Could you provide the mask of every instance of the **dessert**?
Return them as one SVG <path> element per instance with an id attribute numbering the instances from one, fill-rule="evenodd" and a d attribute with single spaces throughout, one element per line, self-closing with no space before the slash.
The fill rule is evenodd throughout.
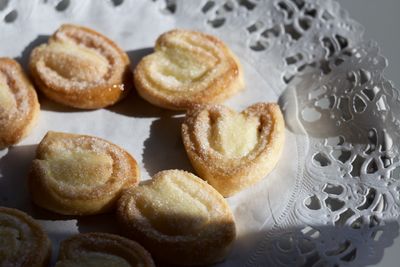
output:
<path id="1" fill-rule="evenodd" d="M 134 80 L 136 89 L 143 98 L 155 105 L 169 109 L 180 110 L 184 110 L 188 108 L 193 104 L 211 103 L 220 102 L 231 96 L 244 87 L 241 67 L 237 59 L 226 45 L 220 40 L 213 36 L 198 32 L 178 29 L 170 31 L 163 34 L 157 39 L 155 47 L 155 52 L 143 58 L 137 66 L 134 72 Z"/>
<path id="2" fill-rule="evenodd" d="M 271 103 L 256 103 L 240 113 L 221 105 L 199 105 L 188 111 L 182 127 L 183 142 L 189 158 L 194 168 L 201 178 L 206 180 L 225 197 L 233 195 L 256 182 L 267 175 L 274 168 L 278 161 L 284 145 L 284 132 L 285 128 L 282 114 L 278 105 Z"/>
<path id="3" fill-rule="evenodd" d="M 20 65 L 14 60 L 7 58 L 0 58 L 0 149 L 4 148 L 17 143 L 29 133 L 37 120 L 40 108 L 36 92 L 24 73 Z"/>
<path id="4" fill-rule="evenodd" d="M 156 267 L 150 255 L 142 246 L 135 242 L 117 235 L 104 233 L 87 233 L 85 234 L 78 234 L 71 237 L 61 243 L 59 254 L 59 258 L 56 264 L 56 267 L 138 267 Z"/>
<path id="5" fill-rule="evenodd" d="M 35 48 L 31 53 L 29 65 L 31 73 L 39 89 L 49 98 L 59 103 L 76 108 L 87 109 L 95 109 L 105 107 L 114 104 L 124 97 L 128 92 L 130 88 L 131 78 L 129 67 L 130 63 L 127 54 L 112 41 L 103 35 L 91 29 L 76 25 L 64 24 L 51 36 L 47 44 L 43 44 Z"/>
<path id="6" fill-rule="evenodd" d="M 136 161 L 126 151 L 111 143 L 97 137 L 56 132 L 48 132 L 37 148 L 36 158 L 33 162 L 29 178 L 29 186 L 33 201 L 39 206 L 57 213 L 68 215 L 85 215 L 102 213 L 111 210 L 120 196 L 123 190 L 130 186 L 136 185 L 139 181 L 139 171 Z"/>
<path id="7" fill-rule="evenodd" d="M 23 212 L 12 208 L 0 207 L 0 266 L 27 267 L 43 267 L 48 265 L 51 252 L 51 248 L 49 239 L 39 224 L 32 218 Z"/>
<path id="8" fill-rule="evenodd" d="M 125 235 L 141 243 L 157 259 L 163 262 L 175 265 L 208 265 L 223 260 L 235 238 L 236 233 L 233 215 L 225 199 L 213 188 L 204 181 L 189 172 L 178 170 L 168 170 L 157 173 L 150 181 L 137 187 L 127 190 L 120 199 L 118 204 L 117 215 Z"/>

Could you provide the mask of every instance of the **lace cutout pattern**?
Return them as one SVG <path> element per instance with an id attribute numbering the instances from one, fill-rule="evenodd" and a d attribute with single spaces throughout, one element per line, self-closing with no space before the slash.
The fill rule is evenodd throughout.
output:
<path id="1" fill-rule="evenodd" d="M 285 115 L 287 128 L 296 135 L 297 145 L 302 154 L 299 158 L 299 169 L 295 178 L 295 190 L 291 194 L 290 199 L 274 217 L 274 225 L 268 229 L 259 229 L 265 235 L 255 251 L 247 260 L 247 266 L 332 266 L 363 265 L 377 262 L 382 258 L 384 248 L 390 246 L 398 229 L 397 218 L 400 212 L 399 153 L 400 114 L 399 93 L 383 75 L 387 60 L 380 55 L 376 44 L 362 41 L 363 27 L 350 18 L 337 2 L 330 0 L 143 0 L 139 1 L 117 0 L 84 1 L 72 0 L 0 0 L 0 25 L 6 34 L 31 19 L 33 10 L 44 12 L 57 21 L 79 16 L 81 11 L 92 4 L 93 15 L 112 8 L 110 15 L 118 18 L 150 14 L 169 23 L 173 22 L 179 27 L 188 26 L 214 34 L 228 41 L 233 50 L 255 66 L 263 79 L 273 88 Z"/>

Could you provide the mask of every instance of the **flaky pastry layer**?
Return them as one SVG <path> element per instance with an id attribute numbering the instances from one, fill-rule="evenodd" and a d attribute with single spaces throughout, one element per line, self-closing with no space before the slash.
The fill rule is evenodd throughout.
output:
<path id="1" fill-rule="evenodd" d="M 97 137 L 56 132 L 48 132 L 38 146 L 35 160 L 33 161 L 29 177 L 29 186 L 33 201 L 39 206 L 60 214 L 71 215 L 83 215 L 103 213 L 112 209 L 123 191 L 128 187 L 136 185 L 139 181 L 139 169 L 135 160 L 128 152 L 113 144 Z"/>
<path id="2" fill-rule="evenodd" d="M 0 58 L 0 150 L 4 148 L 17 143 L 22 139 L 26 137 L 36 123 L 39 113 L 40 107 L 36 92 L 31 83 L 26 76 L 20 65 L 14 60 L 7 58 Z"/>
<path id="3" fill-rule="evenodd" d="M 164 33 L 157 39 L 154 53 L 143 58 L 137 66 L 134 72 L 134 76 L 135 86 L 141 96 L 153 104 L 164 108 L 182 110 L 189 108 L 193 104 L 212 103 L 221 102 L 235 93 L 244 87 L 242 70 L 239 62 L 227 46 L 220 40 L 213 36 L 198 32 L 178 29 Z"/>
<path id="4" fill-rule="evenodd" d="M 23 212 L 12 208 L 0 207 L 0 266 L 27 267 L 43 267 L 48 265 L 51 252 L 51 247 L 49 239 L 39 224 L 32 218 Z"/>
<path id="5" fill-rule="evenodd" d="M 179 170 L 166 170 L 158 173 L 148 182 L 125 192 L 118 203 L 117 216 L 123 228 L 125 235 L 139 241 L 143 246 L 151 252 L 154 257 L 163 262 L 175 265 L 208 265 L 223 260 L 235 238 L 236 233 L 233 215 L 225 199 L 213 188 L 204 181 L 191 173 Z"/>
<path id="6" fill-rule="evenodd" d="M 279 159 L 284 145 L 284 133 L 285 127 L 282 114 L 278 105 L 271 103 L 256 103 L 240 113 L 221 105 L 207 105 L 197 106 L 187 112 L 185 121 L 182 125 L 182 136 L 184 145 L 189 158 L 193 166 L 200 177 L 206 180 L 225 197 L 233 195 L 255 183 L 272 171 Z"/>
<path id="7" fill-rule="evenodd" d="M 130 62 L 127 54 L 112 41 L 103 35 L 91 29 L 80 26 L 68 24 L 64 24 L 51 36 L 47 44 L 43 44 L 35 48 L 30 55 L 29 67 L 36 84 L 48 98 L 65 105 L 78 108 L 87 109 L 93 109 L 100 108 L 114 104 L 125 96 L 131 88 L 131 76 L 129 68 Z"/>
<path id="8" fill-rule="evenodd" d="M 104 233 L 87 233 L 85 234 L 77 234 L 63 241 L 60 246 L 59 257 L 55 267 L 78 267 L 85 266 L 108 267 L 156 267 L 151 256 L 142 246 L 135 242 L 126 238 L 117 235 Z"/>

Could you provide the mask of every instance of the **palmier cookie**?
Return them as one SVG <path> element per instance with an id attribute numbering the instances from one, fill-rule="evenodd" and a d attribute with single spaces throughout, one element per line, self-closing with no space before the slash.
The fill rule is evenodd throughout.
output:
<path id="1" fill-rule="evenodd" d="M 32 165 L 29 180 L 29 186 L 34 204 L 57 213 L 67 215 L 86 215 L 106 212 L 113 208 L 124 189 L 137 184 L 139 180 L 139 170 L 136 162 L 133 157 L 121 148 L 102 139 L 91 136 L 54 132 L 48 132 L 37 148 L 36 157 Z"/>
<path id="2" fill-rule="evenodd" d="M 148 182 L 137 187 L 127 190 L 118 202 L 117 216 L 122 226 L 123 233 L 141 243 L 159 261 L 175 265 L 208 265 L 223 260 L 235 238 L 236 233 L 233 215 L 225 199 L 213 188 L 204 181 L 191 173 L 179 170 L 166 170 L 158 173 Z"/>
<path id="3" fill-rule="evenodd" d="M 157 39 L 154 53 L 143 58 L 137 66 L 134 72 L 135 87 L 143 98 L 155 105 L 169 109 L 180 110 L 186 109 L 195 103 L 199 104 L 221 102 L 244 87 L 241 67 L 239 62 L 227 46 L 220 40 L 213 36 L 198 32 L 185 30 L 173 30 L 163 34 Z"/>
<path id="4" fill-rule="evenodd" d="M 0 150 L 4 148 L 17 143 L 29 133 L 36 122 L 40 108 L 36 92 L 30 82 L 25 75 L 20 65 L 14 60 L 7 58 L 0 58 Z"/>
<path id="5" fill-rule="evenodd" d="M 50 258 L 51 250 L 50 240 L 49 239 L 41 227 L 34 219 L 23 212 L 12 208 L 0 207 L 0 266 L 9 267 L 7 266 L 18 267 L 42 267 L 47 266 Z"/>
<path id="6" fill-rule="evenodd" d="M 59 253 L 59 258 L 55 267 L 139 267 L 156 267 L 150 255 L 142 246 L 135 242 L 126 238 L 116 235 L 104 233 L 87 233 L 85 234 L 78 234 L 71 237 L 61 243 Z"/>
<path id="7" fill-rule="evenodd" d="M 285 128 L 282 114 L 277 104 L 257 103 L 240 113 L 221 105 L 207 105 L 195 107 L 187 112 L 185 121 L 182 125 L 182 135 L 185 148 L 192 165 L 201 178 L 206 180 L 225 197 L 230 196 L 243 189 L 253 184 L 270 173 L 279 160 L 284 143 L 284 132 Z"/>
<path id="8" fill-rule="evenodd" d="M 43 44 L 35 48 L 31 53 L 29 65 L 33 78 L 38 86 L 48 98 L 65 105 L 78 108 L 87 109 L 93 109 L 100 108 L 114 104 L 125 96 L 130 88 L 131 78 L 129 67 L 130 63 L 127 54 L 112 41 L 103 35 L 91 29 L 74 25 L 64 24 L 50 38 L 47 44 Z"/>

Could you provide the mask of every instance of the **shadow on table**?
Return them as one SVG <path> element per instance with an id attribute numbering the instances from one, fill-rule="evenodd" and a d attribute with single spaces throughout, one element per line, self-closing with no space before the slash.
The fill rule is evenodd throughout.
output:
<path id="1" fill-rule="evenodd" d="M 171 116 L 182 113 L 182 111 L 174 111 L 161 108 L 153 105 L 145 100 L 137 93 L 135 89 L 126 96 L 127 97 L 114 105 L 107 108 L 110 111 L 122 115 L 131 117 L 144 118 L 155 118 L 160 117 Z"/>
<path id="2" fill-rule="evenodd" d="M 34 48 L 42 44 L 47 43 L 48 39 L 49 39 L 50 35 L 38 35 L 37 37 L 26 46 L 21 55 L 21 57 L 17 57 L 16 59 L 23 67 L 28 74 L 29 72 L 28 73 L 29 68 L 28 66 L 29 64 L 29 58 L 31 53 Z"/>
<path id="3" fill-rule="evenodd" d="M 40 104 L 40 109 L 45 111 L 49 111 L 63 113 L 86 113 L 94 111 L 92 110 L 88 110 L 75 108 L 60 104 L 46 97 L 42 92 L 38 91 L 37 90 Z"/>
<path id="4" fill-rule="evenodd" d="M 231 265 L 234 266 L 299 266 L 305 267 L 312 266 L 364 266 L 378 264 L 383 258 L 385 249 L 393 245 L 394 240 L 399 234 L 399 225 L 397 221 L 380 221 L 377 226 L 371 224 L 366 221 L 362 224 L 355 226 L 349 225 L 317 225 L 302 227 L 292 227 L 271 232 L 263 232 L 246 235 L 243 237 L 239 237 L 243 245 L 234 247 L 231 255 L 233 261 L 235 256 L 240 252 L 248 255 L 247 260 L 242 262 L 241 265 Z"/>
<path id="5" fill-rule="evenodd" d="M 151 47 L 146 47 L 148 48 L 143 48 L 132 50 L 126 51 L 131 63 L 131 69 L 134 70 L 142 58 L 154 52 L 154 49 Z"/>
<path id="6" fill-rule="evenodd" d="M 104 232 L 116 234 L 119 234 L 120 232 L 119 228 L 117 224 L 116 217 L 115 213 L 113 211 L 111 212 L 97 215 L 83 216 L 77 218 L 77 226 L 80 233 L 95 232 Z"/>
<path id="7" fill-rule="evenodd" d="M 4 156 L 0 158 L 0 206 L 4 206 L 16 208 L 28 212 L 32 210 L 32 203 L 29 195 L 27 181 L 28 174 L 33 158 L 34 160 L 37 145 L 23 145 L 19 146 L 13 146 L 8 148 L 8 152 Z"/>
<path id="8" fill-rule="evenodd" d="M 184 117 L 162 117 L 152 122 L 150 130 L 150 135 L 144 143 L 143 158 L 144 167 L 151 176 L 162 170 L 175 169 L 180 169 L 192 172 L 194 172 L 185 151 L 181 135 L 181 125 L 183 121 Z"/>

